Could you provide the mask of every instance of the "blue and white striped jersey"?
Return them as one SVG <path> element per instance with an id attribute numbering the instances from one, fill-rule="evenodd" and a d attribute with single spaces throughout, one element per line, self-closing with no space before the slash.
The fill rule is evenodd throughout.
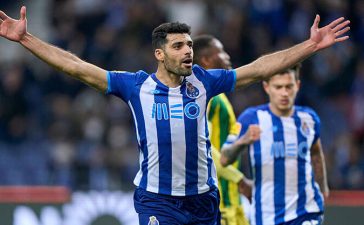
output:
<path id="1" fill-rule="evenodd" d="M 268 104 L 249 108 L 240 115 L 238 121 L 242 126 L 240 136 L 246 132 L 250 124 L 259 124 L 261 131 L 260 141 L 255 142 L 249 146 L 250 157 L 254 180 L 253 196 L 252 207 L 253 205 L 252 225 L 267 225 L 280 224 L 294 219 L 304 214 L 323 211 L 323 198 L 318 185 L 314 180 L 314 176 L 311 161 L 310 151 L 311 147 L 320 136 L 320 120 L 316 113 L 311 109 L 306 107 L 294 106 L 294 114 L 290 117 L 279 117 L 273 114 L 269 108 Z"/>
<path id="2" fill-rule="evenodd" d="M 232 91 L 235 85 L 236 75 L 234 70 L 206 70 L 194 64 L 191 75 L 186 77 L 180 86 L 175 88 L 170 88 L 161 83 L 154 74 L 148 74 L 142 70 L 135 73 L 125 72 L 108 72 L 108 85 L 107 94 L 112 94 L 117 96 L 127 103 L 132 112 L 135 124 L 138 144 L 140 152 L 140 168 L 134 180 L 134 184 L 148 191 L 156 193 L 177 196 L 185 196 L 198 194 L 206 192 L 216 186 L 216 173 L 211 155 L 206 116 L 206 109 L 208 101 L 214 96 L 224 92 Z"/>

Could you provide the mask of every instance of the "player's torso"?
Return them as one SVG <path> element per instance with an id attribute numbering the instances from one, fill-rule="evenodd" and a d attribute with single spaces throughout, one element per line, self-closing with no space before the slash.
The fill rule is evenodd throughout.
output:
<path id="1" fill-rule="evenodd" d="M 205 115 L 207 101 L 205 85 L 193 75 L 185 79 L 181 86 L 174 88 L 169 88 L 159 82 L 151 76 L 137 88 L 130 100 L 129 105 L 132 109 L 138 132 L 139 145 L 143 153 L 143 157 L 147 156 L 149 158 L 142 161 L 149 166 L 143 171 L 149 174 L 146 189 L 153 192 L 176 195 L 196 194 L 208 191 L 211 186 L 206 181 L 214 174 L 210 150 L 210 144 L 208 140 L 208 134 L 207 123 Z M 213 179 L 209 183 L 214 184 Z M 186 192 L 190 189 L 191 193 Z"/>
<path id="2" fill-rule="evenodd" d="M 250 151 L 250 155 L 255 181 L 254 207 L 263 215 L 257 220 L 257 224 L 273 224 L 291 220 L 297 217 L 297 215 L 310 211 L 317 212 L 321 211 L 319 204 L 314 198 L 318 196 L 318 191 L 314 184 L 312 173 L 313 173 L 311 164 L 310 151 L 315 135 L 315 122 L 309 113 L 302 111 L 296 111 L 292 117 L 278 117 L 274 115 L 268 110 L 257 110 L 256 115 L 257 121 L 261 130 L 260 140 L 251 146 Z"/>
<path id="3" fill-rule="evenodd" d="M 250 156 L 254 167 L 270 167 L 277 163 L 284 161 L 284 168 L 293 168 L 297 167 L 297 163 L 302 163 L 309 167 L 311 161 L 310 154 L 310 150 L 314 141 L 315 131 L 314 129 L 315 123 L 311 116 L 307 113 L 303 112 L 297 112 L 291 117 L 278 117 L 267 111 L 260 110 L 262 111 L 257 111 L 257 117 L 260 129 L 261 129 L 260 140 L 251 147 Z M 294 175 L 296 171 L 293 170 L 291 174 Z"/>

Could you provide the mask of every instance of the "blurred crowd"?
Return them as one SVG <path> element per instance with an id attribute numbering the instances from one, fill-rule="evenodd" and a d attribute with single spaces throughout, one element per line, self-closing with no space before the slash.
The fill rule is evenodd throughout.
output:
<path id="1" fill-rule="evenodd" d="M 322 127 L 321 131 L 331 189 L 364 189 L 364 0 L 219 0 L 146 0 L 142 1 L 124 0 L 48 0 L 46 15 L 41 21 L 48 26 L 40 27 L 32 23 L 32 17 L 28 16 L 28 23 L 39 30 L 46 29 L 50 34 L 46 41 L 65 49 L 92 63 L 108 70 L 119 70 L 136 71 L 142 69 L 151 73 L 157 69 L 151 45 L 151 33 L 154 27 L 166 21 L 178 21 L 185 22 L 192 26 L 192 37 L 198 34 L 207 33 L 214 35 L 221 40 L 231 57 L 234 66 L 239 66 L 250 62 L 262 55 L 288 47 L 307 39 L 315 14 L 321 14 L 321 26 L 342 15 L 351 20 L 350 40 L 319 53 L 304 62 L 301 74 L 302 84 L 297 104 L 307 105 L 315 109 L 321 118 Z M 0 49 L 0 185 L 64 185 L 74 190 L 132 189 L 132 180 L 138 169 L 138 152 L 132 119 L 127 105 L 119 99 L 99 93 L 78 81 L 59 73 L 27 53 L 9 60 L 1 56 L 6 53 Z M 229 95 L 237 115 L 248 106 L 260 104 L 267 100 L 259 83 Z M 18 18 L 19 2 L 31 5 L 33 1 L 0 1 L 0 9 Z M 37 14 L 37 7 L 32 7 L 33 15 Z"/>

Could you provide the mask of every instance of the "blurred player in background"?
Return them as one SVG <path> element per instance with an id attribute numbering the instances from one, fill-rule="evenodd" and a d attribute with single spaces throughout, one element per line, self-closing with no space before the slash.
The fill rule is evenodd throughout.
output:
<path id="1" fill-rule="evenodd" d="M 0 11 L 0 36 L 19 43 L 39 58 L 55 68 L 75 78 L 104 93 L 116 95 L 127 103 L 133 115 L 140 156 L 140 169 L 135 178 L 134 183 L 137 187 L 134 196 L 134 206 L 139 216 L 139 223 L 144 225 L 149 223 L 162 224 L 198 224 L 211 225 L 220 224 L 219 197 L 216 181 L 216 173 L 211 154 L 206 115 L 207 102 L 213 97 L 221 93 L 232 91 L 236 87 L 243 87 L 257 81 L 265 79 L 303 60 L 318 51 L 339 42 L 346 40 L 348 36 L 341 37 L 349 30 L 349 21 L 339 18 L 323 28 L 318 28 L 319 16 L 315 19 L 309 39 L 288 49 L 264 56 L 249 64 L 233 70 L 213 70 L 207 71 L 197 65 L 193 65 L 193 46 L 189 25 L 178 23 L 163 23 L 152 31 L 152 42 L 158 66 L 156 73 L 149 74 L 141 70 L 135 73 L 123 71 L 107 71 L 95 65 L 86 62 L 68 52 L 47 43 L 27 32 L 26 7 L 21 7 L 19 20 L 15 20 Z"/>
<path id="2" fill-rule="evenodd" d="M 234 180 L 229 179 L 221 173 L 222 169 L 220 165 L 220 149 L 227 139 L 234 139 L 239 134 L 240 128 L 239 124 L 236 123 L 236 118 L 232 106 L 224 92 L 210 99 L 207 109 L 207 113 L 209 125 L 209 130 L 211 143 L 214 148 L 212 152 L 215 164 L 217 168 L 218 183 L 220 194 L 220 207 L 222 224 L 231 225 L 245 225 L 249 224 L 247 219 L 244 213 L 242 203 L 239 192 L 239 185 L 242 192 L 243 190 L 249 199 L 251 191 L 249 186 L 245 183 L 244 176 L 238 169 L 239 168 L 240 160 L 238 159 L 233 165 L 236 171 L 232 171 L 231 173 L 235 173 Z M 227 70 L 232 68 L 229 55 L 225 51 L 221 42 L 214 37 L 209 35 L 201 35 L 193 38 L 194 46 L 194 62 L 206 69 L 215 69 L 222 68 Z M 214 153 L 215 148 L 219 154 Z"/>
<path id="3" fill-rule="evenodd" d="M 276 75 L 263 82 L 263 87 L 269 98 L 270 103 L 246 109 L 239 117 L 238 121 L 241 125 L 240 138 L 231 144 L 223 145 L 221 163 L 225 165 L 232 163 L 241 150 L 248 148 L 254 177 L 252 205 L 253 209 L 252 224 L 260 225 L 283 224 L 321 224 L 324 210 L 324 196 L 328 197 L 329 191 L 326 174 L 325 162 L 320 137 L 320 118 L 311 108 L 294 105 L 295 99 L 300 86 L 299 73 L 299 64 L 293 68 Z"/>

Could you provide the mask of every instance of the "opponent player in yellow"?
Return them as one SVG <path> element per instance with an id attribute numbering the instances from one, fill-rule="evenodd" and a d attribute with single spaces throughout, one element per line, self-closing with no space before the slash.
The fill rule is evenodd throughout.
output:
<path id="1" fill-rule="evenodd" d="M 220 149 L 227 139 L 234 139 L 238 136 L 240 129 L 235 116 L 232 106 L 224 92 L 212 98 L 208 104 L 207 113 L 209 125 L 210 140 L 213 147 L 212 155 L 217 169 L 218 183 L 221 198 L 220 202 L 221 220 L 222 225 L 247 225 L 249 223 L 244 213 L 239 191 L 245 194 L 249 198 L 251 193 L 249 185 L 246 185 L 244 176 L 238 169 L 241 160 L 237 160 L 233 165 L 233 168 L 226 170 L 220 163 Z M 211 35 L 201 35 L 193 38 L 194 46 L 194 62 L 206 69 L 216 69 L 218 68 L 231 69 L 230 56 L 225 52 L 222 43 Z"/>

